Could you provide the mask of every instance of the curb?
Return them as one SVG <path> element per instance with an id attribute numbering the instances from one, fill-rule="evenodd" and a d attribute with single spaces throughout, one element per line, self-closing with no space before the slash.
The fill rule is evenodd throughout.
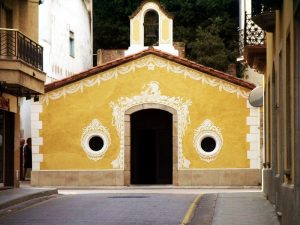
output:
<path id="1" fill-rule="evenodd" d="M 4 209 L 17 204 L 30 200 L 37 198 L 44 197 L 44 196 L 48 196 L 56 194 L 58 194 L 58 190 L 56 189 L 52 189 L 54 190 L 46 190 L 35 193 L 29 194 L 21 197 L 6 201 L 7 202 L 0 203 L 0 210 Z"/>
<path id="2" fill-rule="evenodd" d="M 193 217 L 189 223 L 189 225 L 212 225 L 214 217 L 216 205 L 218 194 L 204 194 L 201 199 L 195 210 Z"/>
<path id="3" fill-rule="evenodd" d="M 185 225 L 189 223 L 191 220 L 195 210 L 201 199 L 201 197 L 204 195 L 200 194 L 202 195 L 197 196 L 191 204 L 187 212 L 184 217 L 182 222 L 181 225 Z"/>
<path id="4" fill-rule="evenodd" d="M 209 190 L 214 189 L 216 190 L 221 189 L 238 189 L 245 190 L 243 189 L 258 190 L 262 190 L 261 186 L 178 186 L 168 185 L 164 186 L 156 185 L 132 185 L 128 186 L 33 186 L 36 187 L 57 188 L 60 190 L 112 190 L 139 190 L 143 189 L 146 190 L 167 189 L 175 190 L 177 189 L 181 190 L 192 189 L 192 190 L 197 189 Z"/>

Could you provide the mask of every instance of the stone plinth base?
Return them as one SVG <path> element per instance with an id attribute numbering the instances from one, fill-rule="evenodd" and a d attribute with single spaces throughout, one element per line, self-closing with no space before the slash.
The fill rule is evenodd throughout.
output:
<path id="1" fill-rule="evenodd" d="M 123 186 L 130 183 L 128 172 L 121 170 L 107 170 L 105 171 L 33 171 L 31 175 L 31 184 L 34 186 Z M 174 183 L 174 185 L 183 186 L 257 186 L 261 184 L 261 170 L 257 169 L 212 169 L 208 170 L 205 169 L 201 170 L 177 170 L 178 178 L 178 183 Z"/>
<path id="2" fill-rule="evenodd" d="M 261 185 L 261 169 L 211 169 L 207 170 L 206 168 L 202 170 L 178 170 L 178 182 L 179 186 L 256 186 Z"/>
<path id="3" fill-rule="evenodd" d="M 109 170 L 107 171 L 33 171 L 31 175 L 31 185 L 36 186 L 120 186 L 124 185 L 124 170 Z"/>

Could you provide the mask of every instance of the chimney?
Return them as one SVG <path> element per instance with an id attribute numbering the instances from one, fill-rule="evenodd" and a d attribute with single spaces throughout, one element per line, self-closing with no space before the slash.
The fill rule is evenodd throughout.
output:
<path id="1" fill-rule="evenodd" d="M 124 57 L 124 55 L 125 49 L 109 49 L 107 50 L 103 49 L 99 49 L 97 52 L 97 66 L 101 65 L 114 60 Z"/>
<path id="2" fill-rule="evenodd" d="M 228 65 L 228 68 L 226 72 L 231 75 L 234 76 L 236 76 L 237 72 L 236 64 L 232 63 Z"/>
<path id="3" fill-rule="evenodd" d="M 177 56 L 185 58 L 185 43 L 183 42 L 173 42 L 173 45 L 176 50 L 178 50 L 179 55 Z"/>

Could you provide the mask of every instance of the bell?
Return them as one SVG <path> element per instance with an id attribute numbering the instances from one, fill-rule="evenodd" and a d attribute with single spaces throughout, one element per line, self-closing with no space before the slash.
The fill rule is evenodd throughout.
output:
<path id="1" fill-rule="evenodd" d="M 146 31 L 146 35 L 145 33 L 146 38 L 157 38 L 157 35 L 155 31 L 156 25 L 148 24 L 150 25 L 146 25 L 146 29 L 145 29 Z"/>
<path id="2" fill-rule="evenodd" d="M 158 30 L 159 26 L 158 22 L 159 22 L 158 14 L 154 11 L 150 11 L 145 15 L 144 28 L 144 38 L 145 36 L 144 42 L 145 46 L 150 46 L 157 45 L 158 41 Z"/>

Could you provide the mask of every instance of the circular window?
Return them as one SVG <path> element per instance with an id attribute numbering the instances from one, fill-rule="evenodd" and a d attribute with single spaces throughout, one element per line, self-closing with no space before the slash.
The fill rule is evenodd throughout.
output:
<path id="1" fill-rule="evenodd" d="M 204 149 L 202 150 L 206 152 L 210 152 L 214 151 L 215 147 L 216 149 L 216 140 L 212 137 L 206 137 L 202 139 L 201 144 L 201 148 Z"/>
<path id="2" fill-rule="evenodd" d="M 86 153 L 89 158 L 95 161 L 101 159 L 104 155 L 108 148 L 111 142 L 109 133 L 107 128 L 104 127 L 99 120 L 95 119 L 88 125 L 88 126 L 83 129 L 83 131 L 81 139 L 81 144 L 85 153 Z"/>
<path id="3" fill-rule="evenodd" d="M 89 141 L 89 146 L 91 149 L 91 150 L 95 151 L 99 151 L 103 148 L 104 144 L 103 138 L 99 136 L 93 136 Z"/>
<path id="4" fill-rule="evenodd" d="M 201 159 L 205 161 L 210 162 L 213 160 L 215 160 L 221 149 L 223 145 L 223 138 L 221 132 L 221 130 L 217 127 L 210 120 L 206 120 L 195 130 L 193 143 L 195 148 Z"/>

